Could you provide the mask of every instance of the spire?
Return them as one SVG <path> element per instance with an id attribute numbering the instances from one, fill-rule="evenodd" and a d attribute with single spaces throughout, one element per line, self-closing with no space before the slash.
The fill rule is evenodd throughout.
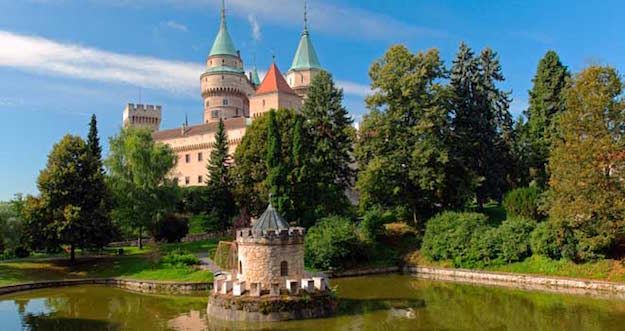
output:
<path id="1" fill-rule="evenodd" d="M 253 70 L 252 71 L 251 81 L 254 86 L 258 86 L 260 85 L 260 81 L 259 76 L 257 71 L 256 60 L 256 55 L 254 54 Z"/>
<path id="2" fill-rule="evenodd" d="M 232 40 L 228 32 L 227 28 L 226 19 L 225 0 L 222 0 L 221 19 L 219 31 L 212 46 L 209 56 L 218 55 L 225 55 L 238 56 Z"/>
<path id="3" fill-rule="evenodd" d="M 307 5 L 306 0 L 304 0 L 304 27 L 297 50 L 294 57 L 291 67 L 288 71 L 295 70 L 322 69 L 316 53 L 312 44 L 308 30 L 308 16 Z"/>

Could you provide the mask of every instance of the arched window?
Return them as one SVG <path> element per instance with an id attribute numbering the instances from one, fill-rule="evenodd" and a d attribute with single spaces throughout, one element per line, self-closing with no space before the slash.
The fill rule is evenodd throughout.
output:
<path id="1" fill-rule="evenodd" d="M 243 262 L 239 261 L 239 274 L 242 274 L 242 263 Z"/>
<path id="2" fill-rule="evenodd" d="M 283 276 L 288 276 L 288 263 L 286 261 L 282 261 L 280 265 L 280 275 Z"/>

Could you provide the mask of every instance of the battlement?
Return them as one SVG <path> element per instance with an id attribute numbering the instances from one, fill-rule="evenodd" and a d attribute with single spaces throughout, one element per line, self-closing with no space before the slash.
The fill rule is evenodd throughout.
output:
<path id="1" fill-rule="evenodd" d="M 275 245 L 290 244 L 303 244 L 305 235 L 305 229 L 302 227 L 291 227 L 293 228 L 278 230 L 272 230 L 256 231 L 251 228 L 246 228 L 237 230 L 236 241 L 240 243 Z"/>
<path id="2" fill-rule="evenodd" d="M 149 105 L 128 103 L 125 108 L 123 114 L 123 122 L 125 127 L 147 127 L 153 130 L 158 130 L 161 122 L 162 108 L 160 105 Z"/>

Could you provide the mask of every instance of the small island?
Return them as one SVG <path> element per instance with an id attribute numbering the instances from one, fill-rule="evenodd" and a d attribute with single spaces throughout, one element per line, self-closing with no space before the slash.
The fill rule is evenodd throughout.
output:
<path id="1" fill-rule="evenodd" d="M 256 220 L 251 228 L 240 229 L 236 233 L 236 240 L 232 248 L 232 256 L 236 258 L 233 270 L 224 271 L 214 278 L 214 290 L 209 298 L 207 313 L 211 318 L 236 321 L 279 321 L 325 317 L 331 315 L 336 311 L 337 303 L 326 276 L 322 273 L 310 274 L 304 271 L 304 245 L 305 229 L 301 227 L 290 227 L 288 223 L 270 203 L 264 213 Z"/>

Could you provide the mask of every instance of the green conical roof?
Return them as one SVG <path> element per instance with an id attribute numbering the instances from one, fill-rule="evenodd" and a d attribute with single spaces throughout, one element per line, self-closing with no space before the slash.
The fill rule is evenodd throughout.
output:
<path id="1" fill-rule="evenodd" d="M 310 38 L 307 28 L 304 28 L 297 50 L 290 69 L 288 70 L 322 69 L 316 53 Z"/>
<path id="2" fill-rule="evenodd" d="M 252 76 L 252 81 L 253 85 L 257 86 L 261 84 L 259 77 L 256 66 L 253 67 Z"/>
<path id="3" fill-rule="evenodd" d="M 225 13 L 225 9 L 222 9 L 220 28 L 215 40 L 212 46 L 209 56 L 218 55 L 227 55 L 238 56 L 233 42 L 229 34 L 227 29 Z"/>

